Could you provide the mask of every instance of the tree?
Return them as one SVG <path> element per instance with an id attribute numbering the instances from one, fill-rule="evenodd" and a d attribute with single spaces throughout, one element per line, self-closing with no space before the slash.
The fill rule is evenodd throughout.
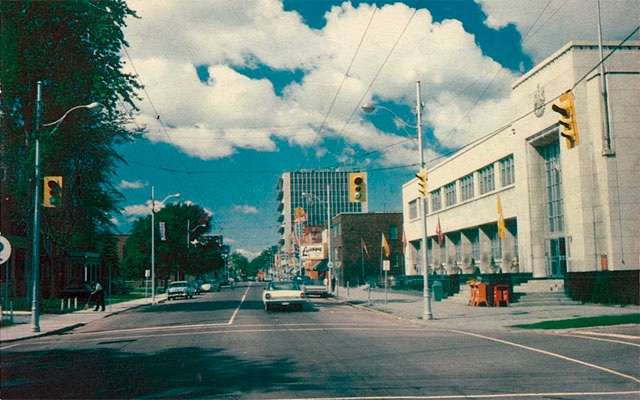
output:
<path id="1" fill-rule="evenodd" d="M 236 276 L 239 276 L 243 274 L 250 275 L 247 271 L 249 266 L 249 260 L 244 256 L 237 252 L 233 252 L 229 257 L 229 263 L 232 267 Z"/>
<path id="2" fill-rule="evenodd" d="M 199 275 L 222 268 L 221 243 L 213 237 L 203 236 L 212 228 L 210 215 L 201 207 L 192 203 L 171 203 L 155 213 L 155 266 L 157 279 L 174 279 L 185 274 Z M 126 243 L 123 262 L 129 276 L 143 276 L 143 270 L 151 268 L 151 216 L 145 216 L 134 221 L 132 232 Z M 164 235 L 161 235 L 160 224 L 165 226 Z"/>
<path id="3" fill-rule="evenodd" d="M 277 254 L 278 249 L 277 245 L 270 248 L 263 250 L 260 255 L 253 259 L 249 265 L 247 271 L 247 275 L 254 276 L 260 271 L 265 271 L 269 270 L 272 266 L 274 255 Z"/>
<path id="4" fill-rule="evenodd" d="M 129 111 L 137 110 L 135 90 L 141 89 L 134 76 L 124 73 L 119 51 L 127 45 L 122 30 L 128 17 L 136 16 L 122 0 L 97 0 L 84 2 L 54 1 L 0 1 L 0 81 L 2 85 L 0 93 L 1 137 L 2 144 L 0 166 L 6 172 L 2 187 L 2 214 L 0 232 L 22 237 L 31 238 L 33 207 L 33 142 L 36 102 L 36 81 L 43 81 L 43 114 L 40 121 L 47 123 L 57 119 L 72 107 L 99 101 L 103 110 L 93 115 L 86 110 L 75 111 L 66 118 L 53 136 L 47 129 L 41 130 L 42 174 L 63 176 L 63 205 L 54 209 L 47 209 L 42 211 L 43 252 L 50 259 L 62 259 L 71 251 L 99 251 L 113 245 L 111 214 L 119 211 L 117 204 L 122 198 L 112 182 L 117 164 L 122 161 L 114 146 L 134 139 L 141 131 L 129 128 Z M 31 270 L 27 264 L 26 272 Z"/>

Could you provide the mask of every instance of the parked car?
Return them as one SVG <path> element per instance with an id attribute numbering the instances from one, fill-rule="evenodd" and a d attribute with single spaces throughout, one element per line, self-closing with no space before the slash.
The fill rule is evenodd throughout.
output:
<path id="1" fill-rule="evenodd" d="M 266 311 L 272 311 L 276 306 L 285 307 L 291 307 L 297 310 L 302 310 L 303 306 L 307 301 L 305 296 L 302 290 L 298 284 L 292 281 L 280 281 L 269 283 L 263 293 L 263 301 Z"/>
<path id="2" fill-rule="evenodd" d="M 228 287 L 232 289 L 234 288 L 234 281 L 230 279 L 226 278 L 220 278 L 218 282 L 221 288 L 224 287 Z"/>
<path id="3" fill-rule="evenodd" d="M 214 291 L 219 292 L 220 290 L 220 286 L 218 282 L 216 281 L 211 281 L 207 282 L 203 282 L 201 285 L 201 290 L 204 292 L 210 292 Z"/>
<path id="4" fill-rule="evenodd" d="M 315 296 L 320 297 L 324 297 L 324 298 L 328 297 L 328 290 L 326 286 L 323 282 L 319 281 L 310 280 L 306 280 L 302 283 L 301 287 L 306 297 L 311 297 Z"/>
<path id="5" fill-rule="evenodd" d="M 190 285 L 193 289 L 195 295 L 197 295 L 201 293 L 202 292 L 200 284 L 196 281 L 188 281 L 189 287 Z"/>
<path id="6" fill-rule="evenodd" d="M 71 284 L 67 286 L 61 290 L 60 294 L 64 299 L 71 298 L 77 298 L 81 300 L 87 300 L 93 291 L 93 289 L 87 284 L 82 283 L 80 284 Z"/>
<path id="7" fill-rule="evenodd" d="M 168 300 L 179 298 L 193 298 L 194 294 L 194 288 L 186 281 L 177 281 L 170 283 L 167 289 L 167 294 Z"/>

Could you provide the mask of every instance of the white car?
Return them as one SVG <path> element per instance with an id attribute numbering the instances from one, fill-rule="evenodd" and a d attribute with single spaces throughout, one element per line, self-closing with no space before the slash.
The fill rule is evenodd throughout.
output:
<path id="1" fill-rule="evenodd" d="M 194 294 L 194 289 L 189 282 L 185 281 L 176 281 L 171 283 L 170 283 L 167 289 L 167 296 L 168 300 L 179 298 L 193 298 Z"/>
<path id="2" fill-rule="evenodd" d="M 303 282 L 301 286 L 304 293 L 306 297 L 313 297 L 311 296 L 324 297 L 324 298 L 328 297 L 328 290 L 326 286 L 323 282 L 319 281 L 308 280 Z"/>
<path id="3" fill-rule="evenodd" d="M 290 281 L 278 281 L 276 282 L 270 282 L 265 289 L 263 293 L 263 300 L 266 311 L 272 311 L 276 306 L 285 307 L 291 307 L 297 310 L 302 310 L 303 306 L 307 301 L 304 293 L 297 283 Z"/>

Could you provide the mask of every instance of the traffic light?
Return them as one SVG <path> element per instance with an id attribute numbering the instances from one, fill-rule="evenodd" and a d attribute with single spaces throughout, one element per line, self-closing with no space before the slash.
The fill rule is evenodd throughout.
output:
<path id="1" fill-rule="evenodd" d="M 349 174 L 349 202 L 365 202 L 367 190 L 366 189 L 366 173 L 362 172 L 354 172 Z"/>
<path id="2" fill-rule="evenodd" d="M 414 175 L 418 178 L 418 191 L 423 198 L 425 198 L 427 194 L 427 171 L 425 168 L 421 168 L 419 172 Z"/>
<path id="3" fill-rule="evenodd" d="M 571 149 L 579 144 L 579 135 L 576 117 L 573 92 L 568 91 L 560 97 L 558 105 L 554 104 L 552 106 L 552 110 L 560 114 L 562 118 L 558 121 L 562 127 L 560 134 L 566 139 L 567 148 Z"/>
<path id="4" fill-rule="evenodd" d="M 50 176 L 44 178 L 44 190 L 43 207 L 57 207 L 62 205 L 62 176 Z"/>

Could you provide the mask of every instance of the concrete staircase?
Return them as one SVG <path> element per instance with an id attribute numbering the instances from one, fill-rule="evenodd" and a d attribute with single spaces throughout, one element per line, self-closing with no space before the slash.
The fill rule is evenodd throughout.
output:
<path id="1" fill-rule="evenodd" d="M 574 301 L 565 294 L 564 287 L 564 281 L 561 279 L 536 279 L 513 287 L 513 295 L 511 301 L 511 306 L 538 306 L 561 305 L 579 305 L 583 303 L 578 301 Z M 468 284 L 460 284 L 460 292 L 443 300 L 447 302 L 467 305 L 470 299 L 470 288 Z"/>
<path id="2" fill-rule="evenodd" d="M 513 287 L 515 302 L 511 305 L 516 306 L 520 305 L 525 306 L 573 305 L 579 305 L 581 302 L 573 300 L 566 295 L 564 289 L 564 281 L 561 279 L 542 279 L 538 280 L 531 280 L 523 284 Z"/>

